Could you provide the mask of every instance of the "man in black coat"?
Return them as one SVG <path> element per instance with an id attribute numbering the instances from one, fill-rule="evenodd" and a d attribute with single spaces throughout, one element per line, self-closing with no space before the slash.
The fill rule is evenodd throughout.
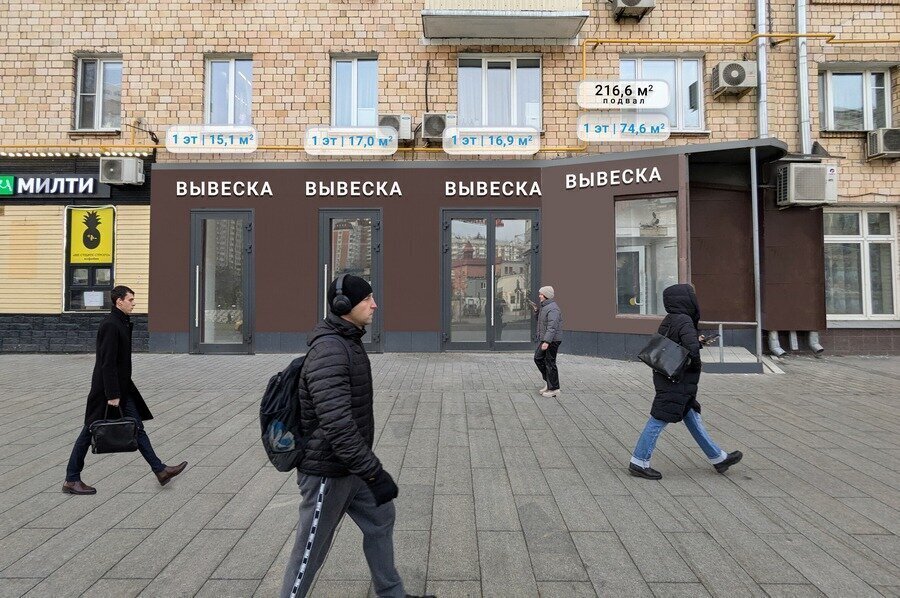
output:
<path id="1" fill-rule="evenodd" d="M 327 555 L 334 533 L 346 512 L 364 534 L 363 546 L 377 597 L 408 597 L 394 563 L 393 540 L 395 509 L 392 500 L 398 496 L 398 487 L 372 450 L 375 431 L 371 366 L 362 342 L 366 326 L 371 324 L 377 307 L 370 284 L 362 278 L 343 274 L 330 284 L 327 294 L 330 313 L 313 331 L 308 342 L 310 346 L 302 369 L 299 391 L 302 436 L 307 441 L 298 471 L 298 484 L 302 496 L 295 544 L 284 575 L 281 598 L 292 598 L 307 595 Z"/>
<path id="2" fill-rule="evenodd" d="M 683 421 L 698 444 L 717 471 L 722 473 L 742 459 L 741 451 L 726 453 L 713 442 L 701 421 L 700 412 L 701 408 L 696 399 L 702 363 L 700 350 L 704 337 L 698 333 L 700 310 L 693 286 L 689 284 L 675 284 L 663 290 L 663 301 L 667 314 L 658 328 L 658 333 L 685 347 L 690 352 L 690 360 L 683 374 L 676 380 L 670 380 L 658 372 L 652 372 L 656 392 L 649 418 L 634 450 L 629 466 L 629 474 L 655 480 L 661 479 L 661 473 L 650 467 L 650 459 L 661 432 L 667 424 Z"/>
<path id="3" fill-rule="evenodd" d="M 126 286 L 117 286 L 110 293 L 113 306 L 109 315 L 102 321 L 97 334 L 96 358 L 91 387 L 87 401 L 84 425 L 75 443 L 67 466 L 66 479 L 62 489 L 64 493 L 80 495 L 95 494 L 96 489 L 85 484 L 80 480 L 85 458 L 91 442 L 90 425 L 95 421 L 107 419 L 111 406 L 113 418 L 124 416 L 134 418 L 138 427 L 137 441 L 139 450 L 163 486 L 185 469 L 187 462 L 171 467 L 164 465 L 157 456 L 143 427 L 143 422 L 154 418 L 132 379 L 132 334 L 133 324 L 129 318 L 135 304 L 134 292 Z"/>

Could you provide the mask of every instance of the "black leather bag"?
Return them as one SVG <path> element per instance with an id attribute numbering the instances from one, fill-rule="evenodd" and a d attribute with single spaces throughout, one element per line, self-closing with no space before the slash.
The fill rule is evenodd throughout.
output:
<path id="1" fill-rule="evenodd" d="M 670 380 L 675 381 L 680 378 L 690 360 L 690 352 L 683 346 L 664 335 L 655 333 L 642 351 L 638 355 L 639 359 L 656 371 Z"/>
<path id="2" fill-rule="evenodd" d="M 138 450 L 137 438 L 138 426 L 137 421 L 130 417 L 121 417 L 113 420 L 108 419 L 108 405 L 103 420 L 94 421 L 90 426 L 92 454 L 110 453 L 133 452 Z"/>

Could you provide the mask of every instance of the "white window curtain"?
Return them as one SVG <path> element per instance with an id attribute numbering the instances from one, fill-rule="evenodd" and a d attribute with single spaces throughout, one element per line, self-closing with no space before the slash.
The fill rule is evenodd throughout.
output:
<path id="1" fill-rule="evenodd" d="M 541 59 L 536 57 L 466 56 L 458 59 L 458 100 L 457 113 L 459 125 L 464 127 L 479 126 L 506 127 L 512 126 L 531 127 L 540 130 L 542 126 L 542 108 Z"/>

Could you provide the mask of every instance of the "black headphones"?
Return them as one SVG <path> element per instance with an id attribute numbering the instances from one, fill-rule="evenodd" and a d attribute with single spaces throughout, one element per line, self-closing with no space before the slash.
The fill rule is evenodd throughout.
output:
<path id="1" fill-rule="evenodd" d="M 343 282 L 346 274 L 342 274 L 336 281 L 336 291 L 331 303 L 331 310 L 335 315 L 342 316 L 348 314 L 352 309 L 351 301 L 350 298 L 343 294 Z"/>

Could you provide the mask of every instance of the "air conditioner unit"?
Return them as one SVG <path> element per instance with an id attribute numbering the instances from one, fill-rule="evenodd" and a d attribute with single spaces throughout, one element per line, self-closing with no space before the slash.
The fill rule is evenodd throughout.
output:
<path id="1" fill-rule="evenodd" d="M 379 117 L 379 127 L 393 127 L 398 133 L 398 139 L 400 141 L 413 139 L 411 122 L 411 116 L 408 114 L 384 114 Z"/>
<path id="2" fill-rule="evenodd" d="M 655 0 L 613 0 L 613 9 L 616 22 L 623 17 L 636 18 L 640 21 L 643 17 L 655 8 Z"/>
<path id="3" fill-rule="evenodd" d="M 881 128 L 868 132 L 867 138 L 867 159 L 900 159 L 900 128 Z"/>
<path id="4" fill-rule="evenodd" d="M 837 166 L 828 164 L 815 164 L 793 163 L 779 167 L 776 182 L 776 202 L 778 207 L 805 206 L 812 206 L 837 203 Z"/>
<path id="5" fill-rule="evenodd" d="M 732 93 L 743 94 L 758 86 L 758 75 L 756 63 L 751 61 L 725 61 L 719 63 L 714 67 L 712 75 L 712 84 L 713 96 L 717 97 L 724 93 Z"/>
<path id="6" fill-rule="evenodd" d="M 441 140 L 445 129 L 457 126 L 457 117 L 455 113 L 425 113 L 422 120 L 422 137 L 426 140 Z"/>
<path id="7" fill-rule="evenodd" d="M 144 164 L 142 159 L 135 157 L 106 157 L 100 159 L 100 182 L 108 184 L 143 184 L 145 180 L 144 171 Z"/>

